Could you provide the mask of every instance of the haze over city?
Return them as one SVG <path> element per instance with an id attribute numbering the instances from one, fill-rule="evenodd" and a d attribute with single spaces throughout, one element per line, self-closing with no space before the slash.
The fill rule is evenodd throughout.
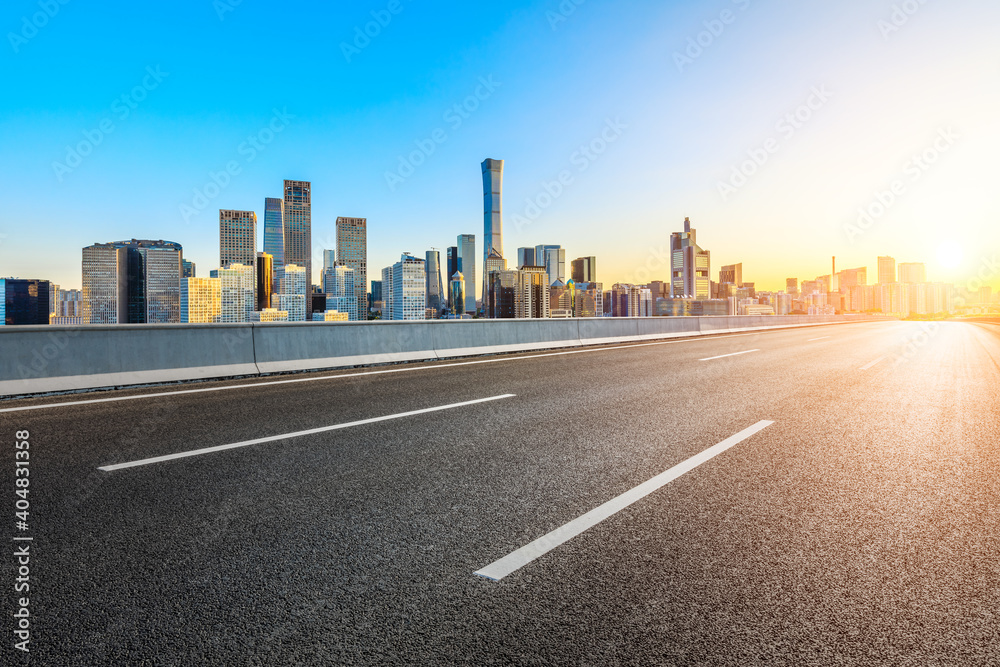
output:
<path id="1" fill-rule="evenodd" d="M 18 25 L 37 3 L 11 3 L 5 66 L 10 93 L 0 103 L 0 172 L 9 198 L 0 222 L 0 273 L 80 287 L 80 247 L 123 238 L 162 238 L 183 244 L 185 258 L 206 268 L 218 265 L 218 209 L 254 210 L 262 220 L 264 196 L 279 196 L 282 178 L 311 181 L 313 248 L 333 247 L 337 216 L 367 217 L 369 264 L 377 269 L 395 262 L 401 253 L 448 247 L 459 233 L 482 233 L 482 187 L 478 165 L 487 155 L 505 160 L 505 246 L 560 243 L 571 257 L 597 255 L 603 283 L 630 282 L 689 216 L 717 266 L 740 262 L 759 289 L 780 290 L 791 275 L 805 280 L 828 272 L 832 254 L 843 267 L 867 266 L 874 276 L 878 255 L 927 264 L 928 280 L 966 284 L 1000 243 L 993 167 L 1000 150 L 1000 80 L 994 35 L 1000 8 L 986 1 L 904 3 L 851 1 L 823 7 L 743 0 L 705 5 L 683 3 L 522 2 L 455 8 L 407 2 L 334 7 L 306 1 L 287 13 L 251 3 L 209 2 L 166 8 L 111 1 L 94 8 L 67 2 L 34 34 Z M 235 160 L 240 170 L 199 208 L 207 186 Z M 71 157 L 82 141 L 94 143 L 88 156 Z M 562 173 L 569 176 L 557 197 L 548 195 Z M 365 25 L 379 18 L 383 24 L 365 39 Z"/>

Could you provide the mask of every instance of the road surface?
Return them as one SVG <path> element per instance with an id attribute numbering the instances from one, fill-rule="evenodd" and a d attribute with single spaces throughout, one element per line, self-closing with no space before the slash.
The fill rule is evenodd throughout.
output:
<path id="1" fill-rule="evenodd" d="M 11 550 L 30 544 L 30 657 L 37 664 L 403 664 L 998 664 L 1000 635 L 1000 326 L 982 323 L 877 322 L 382 367 L 15 400 L 0 403 L 6 450 L 8 516 L 14 515 L 15 432 L 30 432 L 30 518 L 26 531 L 7 523 Z M 20 662 L 12 634 L 16 558 L 5 557 L 5 665 Z"/>

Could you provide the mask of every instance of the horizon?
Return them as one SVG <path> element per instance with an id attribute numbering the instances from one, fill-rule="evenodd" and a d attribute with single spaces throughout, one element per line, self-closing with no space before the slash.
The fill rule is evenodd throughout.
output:
<path id="1" fill-rule="evenodd" d="M 967 285 L 995 263 L 1000 205 L 990 197 L 990 166 L 1000 146 L 1000 131 L 990 125 L 1000 107 L 995 51 L 978 47 L 1000 9 L 983 1 L 919 5 L 913 14 L 894 15 L 894 3 L 847 2 L 834 8 L 802 8 L 788 2 L 765 6 L 741 0 L 695 9 L 682 3 L 518 2 L 504 8 L 477 7 L 446 15 L 402 1 L 333 9 L 306 2 L 315 19 L 305 25 L 267 7 L 221 1 L 199 7 L 148 8 L 117 2 L 83 12 L 64 4 L 29 39 L 23 23 L 40 5 L 19 0 L 8 9 L 10 88 L 3 110 L 5 182 L 16 193 L 0 226 L 0 272 L 79 288 L 82 247 L 138 237 L 176 241 L 203 276 L 218 266 L 218 210 L 255 210 L 262 250 L 264 198 L 278 196 L 284 178 L 313 183 L 313 256 L 334 245 L 336 217 L 367 217 L 369 279 L 402 255 L 450 247 L 459 234 L 475 234 L 479 253 L 483 242 L 480 162 L 487 157 L 504 160 L 504 255 L 511 263 L 518 247 L 557 243 L 568 258 L 596 256 L 600 283 L 670 280 L 666 264 L 636 281 L 687 216 L 712 257 L 712 279 L 724 264 L 743 263 L 745 279 L 765 291 L 783 291 L 785 278 L 811 279 L 828 273 L 832 255 L 840 268 L 866 267 L 875 276 L 878 255 L 927 265 L 928 281 Z M 272 49 L 232 50 L 233 37 L 274 40 Z M 268 86 L 293 66 L 300 67 L 305 86 Z M 197 195 L 214 181 L 226 184 L 199 209 Z M 87 141 L 94 145 L 75 167 L 70 153 Z M 1000 292 L 1000 272 L 992 268 L 985 282 Z M 771 40 L 762 48 L 756 37 L 766 27 Z M 186 44 L 172 38 L 178 28 L 189 34 Z M 635 37 L 623 48 L 615 34 Z"/>

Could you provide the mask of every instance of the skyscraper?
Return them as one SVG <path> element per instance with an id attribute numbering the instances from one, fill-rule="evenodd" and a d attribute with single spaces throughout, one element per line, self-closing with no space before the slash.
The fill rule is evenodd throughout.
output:
<path id="1" fill-rule="evenodd" d="M 786 293 L 790 295 L 798 295 L 798 278 L 787 278 L 786 281 Z"/>
<path id="2" fill-rule="evenodd" d="M 501 256 L 497 250 L 493 249 L 485 260 L 484 269 L 484 274 L 486 278 L 486 282 L 482 299 L 483 313 L 487 318 L 498 317 L 495 313 L 500 312 L 494 302 L 499 293 L 494 289 L 498 284 L 494 279 L 494 274 L 505 272 L 507 269 L 506 260 Z"/>
<path id="3" fill-rule="evenodd" d="M 465 299 L 465 281 L 462 272 L 456 272 L 451 277 L 449 281 L 449 300 L 451 304 L 451 311 L 452 315 L 460 317 L 464 314 Z"/>
<path id="4" fill-rule="evenodd" d="M 252 211 L 220 210 L 219 214 L 220 236 L 220 267 L 225 268 L 234 263 L 250 266 L 254 264 L 256 259 L 256 240 L 257 220 L 256 213 Z"/>
<path id="5" fill-rule="evenodd" d="M 367 275 L 367 218 L 358 218 L 338 217 L 336 223 L 337 245 L 337 256 L 340 264 L 350 267 L 354 272 L 354 285 L 357 303 L 357 318 L 366 321 L 368 312 L 367 299 L 368 280 Z"/>
<path id="6" fill-rule="evenodd" d="M 894 258 L 887 256 L 878 256 L 878 284 L 889 284 L 897 282 L 896 277 L 896 262 Z"/>
<path id="7" fill-rule="evenodd" d="M 279 293 L 272 300 L 272 306 L 279 310 L 288 312 L 288 321 L 292 322 L 305 321 L 312 316 L 307 316 L 307 305 L 309 301 L 309 285 L 305 267 L 294 264 L 286 264 L 284 270 Z"/>
<path id="8" fill-rule="evenodd" d="M 224 323 L 242 323 L 249 322 L 256 305 L 255 293 L 257 277 L 255 262 L 247 265 L 234 263 L 215 272 L 220 282 L 220 316 L 218 321 Z"/>
<path id="9" fill-rule="evenodd" d="M 502 216 L 503 160 L 487 159 L 481 163 L 484 197 L 484 252 L 483 256 L 484 266 L 493 251 L 502 258 L 503 254 L 502 231 Z M 483 298 L 485 301 L 489 276 L 487 271 L 484 271 L 484 287 Z M 469 278 L 466 267 L 466 277 Z"/>
<path id="10" fill-rule="evenodd" d="M 195 263 L 187 260 L 182 260 L 182 278 L 196 277 L 196 267 Z"/>
<path id="11" fill-rule="evenodd" d="M 0 326 L 25 325 L 48 325 L 51 311 L 50 306 L 50 281 L 7 278 L 0 280 Z"/>
<path id="12" fill-rule="evenodd" d="M 84 248 L 82 266 L 83 280 L 84 322 L 93 324 L 146 323 L 175 323 L 180 321 L 180 288 L 182 272 L 182 248 L 179 244 L 161 240 L 155 241 L 133 239 L 129 241 L 98 244 Z"/>
<path id="13" fill-rule="evenodd" d="M 711 295 L 710 280 L 710 252 L 702 249 L 696 243 L 696 230 L 692 228 L 689 218 L 685 218 L 683 232 L 676 232 L 671 235 L 671 288 L 673 298 L 688 297 L 701 300 L 709 299 Z"/>
<path id="14" fill-rule="evenodd" d="M 273 257 L 269 254 L 265 252 L 258 252 L 256 260 L 256 306 L 255 310 L 260 311 L 270 308 L 272 294 L 274 293 L 274 286 L 273 279 L 274 275 L 273 262 Z"/>
<path id="15" fill-rule="evenodd" d="M 324 274 L 336 265 L 336 250 L 324 249 L 322 252 L 323 261 L 322 268 L 323 275 Z"/>
<path id="16" fill-rule="evenodd" d="M 731 265 L 725 265 L 720 269 L 719 280 L 720 285 L 723 284 L 731 284 L 738 288 L 743 286 L 742 263 L 739 263 Z"/>
<path id="17" fill-rule="evenodd" d="M 221 280 L 217 278 L 200 278 L 190 277 L 183 280 L 181 284 L 181 311 L 180 322 L 185 323 L 215 323 L 220 321 L 221 309 Z"/>
<path id="18" fill-rule="evenodd" d="M 565 250 L 558 245 L 538 245 L 535 248 L 534 256 L 536 266 L 545 266 L 550 284 L 560 281 L 564 283 L 566 279 L 565 262 Z"/>
<path id="19" fill-rule="evenodd" d="M 470 314 L 475 314 L 477 309 L 476 305 L 477 295 L 476 266 L 478 262 L 475 250 L 475 234 L 460 234 L 457 243 L 459 258 L 459 269 L 462 273 L 465 281 L 466 292 L 465 313 Z"/>
<path id="20" fill-rule="evenodd" d="M 82 249 L 82 280 L 83 322 L 87 324 L 116 324 L 128 322 L 128 272 L 127 249 L 113 244 L 95 244 Z"/>
<path id="21" fill-rule="evenodd" d="M 425 261 L 404 253 L 400 261 L 392 266 L 392 320 L 425 320 L 426 288 Z"/>
<path id="22" fill-rule="evenodd" d="M 279 198 L 265 198 L 264 227 L 264 244 L 263 251 L 271 255 L 275 274 L 274 281 L 280 280 L 284 265 L 284 235 L 283 220 L 284 200 Z"/>
<path id="23" fill-rule="evenodd" d="M 312 283 L 311 242 L 311 183 L 304 181 L 284 180 L 283 219 L 283 266 L 294 264 L 304 269 L 306 287 L 305 295 L 306 320 L 311 319 L 312 309 L 310 294 L 310 287 Z M 293 315 L 290 310 L 290 320 Z"/>
<path id="24" fill-rule="evenodd" d="M 452 301 L 452 295 L 450 285 L 453 276 L 457 273 L 461 272 L 461 264 L 457 245 L 447 248 L 446 255 L 447 255 L 446 272 L 447 303 L 449 310 L 453 312 L 454 308 Z M 463 313 L 464 311 L 464 302 L 463 304 Z"/>
<path id="25" fill-rule="evenodd" d="M 365 319 L 360 316 L 368 311 L 359 312 L 355 286 L 355 271 L 350 267 L 342 265 L 334 265 L 325 270 L 323 276 L 323 288 L 326 304 L 324 308 L 328 311 L 334 310 L 348 315 L 348 319 L 352 321 Z"/>
<path id="26" fill-rule="evenodd" d="M 524 266 L 535 266 L 535 249 L 532 247 L 522 247 L 517 249 L 517 264 L 516 268 L 520 268 Z"/>
<path id="27" fill-rule="evenodd" d="M 576 259 L 572 261 L 572 280 L 576 283 L 588 283 L 596 281 L 596 257 L 591 256 Z"/>
<path id="28" fill-rule="evenodd" d="M 426 290 L 427 300 L 426 307 L 435 311 L 435 317 L 439 317 L 444 306 L 444 290 L 442 282 L 440 266 L 440 252 L 436 250 L 428 250 L 425 255 Z"/>

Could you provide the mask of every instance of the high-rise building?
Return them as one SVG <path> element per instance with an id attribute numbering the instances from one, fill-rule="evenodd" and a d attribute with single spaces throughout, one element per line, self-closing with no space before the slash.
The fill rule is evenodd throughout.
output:
<path id="1" fill-rule="evenodd" d="M 921 284 L 927 282 L 926 273 L 926 268 L 924 263 L 899 263 L 898 270 L 899 277 L 898 282 L 906 284 Z"/>
<path id="2" fill-rule="evenodd" d="M 50 304 L 50 282 L 43 280 L 8 278 L 0 280 L 0 326 L 27 325 L 49 325 L 51 311 Z"/>
<path id="3" fill-rule="evenodd" d="M 322 252 L 323 261 L 322 266 L 322 273 L 324 274 L 336 265 L 336 250 L 324 249 Z"/>
<path id="4" fill-rule="evenodd" d="M 249 322 L 257 304 L 255 295 L 257 279 L 257 271 L 255 263 L 247 265 L 236 263 L 212 272 L 220 280 L 220 313 L 219 322 L 226 323 L 242 323 Z"/>
<path id="5" fill-rule="evenodd" d="M 226 268 L 232 264 L 237 263 L 247 266 L 254 265 L 256 258 L 256 240 L 257 220 L 256 213 L 252 211 L 220 210 L 219 215 L 220 237 L 220 268 Z"/>
<path id="6" fill-rule="evenodd" d="M 383 284 L 381 280 L 371 280 L 370 305 L 370 310 L 381 312 L 384 306 L 383 288 Z"/>
<path id="7" fill-rule="evenodd" d="M 524 266 L 518 272 L 518 288 L 515 303 L 515 318 L 547 318 L 551 317 L 550 294 L 550 280 L 544 267 L 538 266 Z"/>
<path id="8" fill-rule="evenodd" d="M 392 286 L 393 290 L 392 307 L 392 320 L 425 320 L 426 286 L 425 261 L 404 253 L 400 261 L 392 266 Z"/>
<path id="9" fill-rule="evenodd" d="M 719 280 L 720 285 L 723 284 L 730 284 L 734 285 L 738 288 L 743 286 L 742 263 L 738 263 L 731 265 L 725 265 L 720 269 Z"/>
<path id="10" fill-rule="evenodd" d="M 575 283 L 575 296 L 574 315 L 577 317 L 604 317 L 603 294 L 603 284 L 599 282 L 589 283 Z"/>
<path id="11" fill-rule="evenodd" d="M 451 277 L 449 281 L 449 301 L 451 305 L 451 313 L 453 316 L 460 317 L 465 313 L 464 309 L 466 301 L 465 290 L 465 281 L 462 272 L 455 272 Z"/>
<path id="12" fill-rule="evenodd" d="M 82 278 L 83 322 L 87 324 L 116 324 L 128 322 L 128 249 L 114 244 L 96 244 L 82 249 Z"/>
<path id="13" fill-rule="evenodd" d="M 393 319 L 393 286 L 392 282 L 393 278 L 393 266 L 383 268 L 381 273 L 382 277 L 381 281 L 382 285 L 383 302 L 382 315 L 382 320 L 389 320 Z"/>
<path id="14" fill-rule="evenodd" d="M 65 322 L 68 323 L 82 323 L 82 292 L 79 290 L 62 290 L 60 289 L 56 291 L 54 303 L 50 303 L 50 309 L 52 316 L 66 320 L 79 320 L 76 322 Z"/>
<path id="15" fill-rule="evenodd" d="M 446 279 L 447 301 L 449 312 L 453 311 L 453 305 L 451 301 L 451 292 L 450 285 L 452 276 L 461 271 L 459 252 L 457 246 L 447 247 L 446 254 L 446 271 L 445 275 Z M 464 303 L 463 305 L 463 313 L 464 311 Z"/>
<path id="16" fill-rule="evenodd" d="M 201 278 L 191 277 L 183 280 L 181 284 L 180 319 L 181 323 L 215 323 L 220 321 L 221 313 L 221 280 L 217 278 Z"/>
<path id="17" fill-rule="evenodd" d="M 182 260 L 182 278 L 187 278 L 196 277 L 196 263 L 186 260 Z"/>
<path id="18" fill-rule="evenodd" d="M 517 250 L 517 268 L 519 269 L 524 266 L 536 266 L 535 255 L 535 249 L 532 247 L 522 247 Z"/>
<path id="19" fill-rule="evenodd" d="M 129 323 L 176 323 L 180 321 L 180 287 L 182 271 L 182 248 L 177 242 L 133 240 L 122 244 L 128 247 L 128 303 Z"/>
<path id="20" fill-rule="evenodd" d="M 486 259 L 484 265 L 484 274 L 488 280 L 485 286 L 483 296 L 483 312 L 486 317 L 493 317 L 493 313 L 497 312 L 493 299 L 495 295 L 493 290 L 494 284 L 492 273 L 502 272 L 507 270 L 506 260 L 494 248 Z"/>
<path id="21" fill-rule="evenodd" d="M 360 320 L 363 313 L 359 313 L 355 285 L 355 272 L 352 267 L 341 265 L 334 265 L 325 270 L 323 276 L 323 289 L 325 296 L 325 310 L 333 310 L 347 314 L 349 320 L 354 321 Z"/>
<path id="22" fill-rule="evenodd" d="M 612 286 L 611 295 L 612 302 L 611 309 L 611 316 L 616 317 L 638 317 L 643 316 L 641 308 L 643 300 L 642 295 L 643 288 L 637 285 L 616 283 Z M 649 308 L 651 314 L 651 304 Z"/>
<path id="23" fill-rule="evenodd" d="M 590 283 L 596 281 L 596 257 L 590 256 L 576 259 L 572 261 L 572 280 L 576 283 Z"/>
<path id="24" fill-rule="evenodd" d="M 358 218 L 338 217 L 336 222 L 337 244 L 337 255 L 339 263 L 353 269 L 357 304 L 356 309 L 358 319 L 367 319 L 367 288 L 368 284 L 367 267 L 367 218 Z"/>
<path id="25" fill-rule="evenodd" d="M 896 260 L 888 256 L 879 256 L 877 261 L 878 265 L 878 284 L 889 284 L 897 282 L 896 265 Z"/>
<path id="26" fill-rule="evenodd" d="M 283 230 L 283 265 L 294 264 L 304 270 L 307 289 L 304 294 L 306 313 L 306 320 L 311 319 L 312 309 L 311 296 L 308 288 L 312 283 L 311 208 L 311 183 L 306 181 L 284 180 L 283 212 L 282 216 Z M 290 320 L 294 314 L 290 310 Z"/>
<path id="27" fill-rule="evenodd" d="M 787 278 L 786 281 L 786 290 L 785 290 L 788 295 L 798 295 L 798 278 Z"/>
<path id="28" fill-rule="evenodd" d="M 284 231 L 283 220 L 284 200 L 280 198 L 265 198 L 264 227 L 264 251 L 272 256 L 273 260 L 274 274 L 273 280 L 276 285 L 280 280 L 284 265 Z"/>
<path id="29" fill-rule="evenodd" d="M 484 267 L 493 252 L 503 257 L 502 225 L 503 160 L 486 159 L 481 164 L 484 198 L 484 240 L 483 255 Z M 489 283 L 488 278 L 488 271 L 484 271 L 484 284 L 483 299 L 486 300 L 486 287 Z"/>
<path id="30" fill-rule="evenodd" d="M 520 272 L 516 270 L 489 271 L 490 283 L 488 290 L 489 298 L 484 300 L 484 309 L 487 316 L 496 319 L 512 319 L 516 317 L 516 310 L 515 305 Z"/>
<path id="31" fill-rule="evenodd" d="M 263 252 L 258 252 L 256 259 L 256 306 L 255 310 L 260 311 L 270 308 L 271 298 L 274 292 L 274 285 L 273 281 L 274 275 L 273 258 L 269 253 Z"/>
<path id="32" fill-rule="evenodd" d="M 696 230 L 692 228 L 689 218 L 685 218 L 683 232 L 676 232 L 671 235 L 671 281 L 673 298 L 690 297 L 700 300 L 708 300 L 710 296 L 710 252 L 699 247 L 696 241 Z"/>
<path id="33" fill-rule="evenodd" d="M 476 304 L 477 296 L 476 266 L 478 262 L 475 250 L 475 234 L 460 234 L 457 241 L 459 261 L 459 271 L 463 272 L 466 288 L 466 294 L 465 313 L 470 314 L 476 313 L 477 308 Z"/>
<path id="34" fill-rule="evenodd" d="M 434 311 L 435 317 L 439 317 L 445 305 L 445 301 L 444 288 L 442 282 L 440 266 L 440 252 L 436 250 L 428 250 L 425 256 L 426 288 L 427 300 L 426 307 Z"/>
<path id="35" fill-rule="evenodd" d="M 536 265 L 545 267 L 550 284 L 559 281 L 565 283 L 566 278 L 565 265 L 565 250 L 558 245 L 539 245 L 535 247 L 535 261 Z"/>
<path id="36" fill-rule="evenodd" d="M 272 307 L 282 311 L 288 311 L 288 321 L 293 322 L 307 321 L 307 302 L 310 301 L 308 291 L 309 286 L 306 275 L 306 267 L 294 264 L 285 264 L 279 293 L 272 298 Z"/>
<path id="37" fill-rule="evenodd" d="M 89 246 L 83 249 L 82 275 L 84 309 L 83 322 L 93 324 L 146 323 L 175 323 L 180 321 L 180 286 L 182 278 L 182 249 L 179 244 L 160 240 L 134 240 Z"/>

